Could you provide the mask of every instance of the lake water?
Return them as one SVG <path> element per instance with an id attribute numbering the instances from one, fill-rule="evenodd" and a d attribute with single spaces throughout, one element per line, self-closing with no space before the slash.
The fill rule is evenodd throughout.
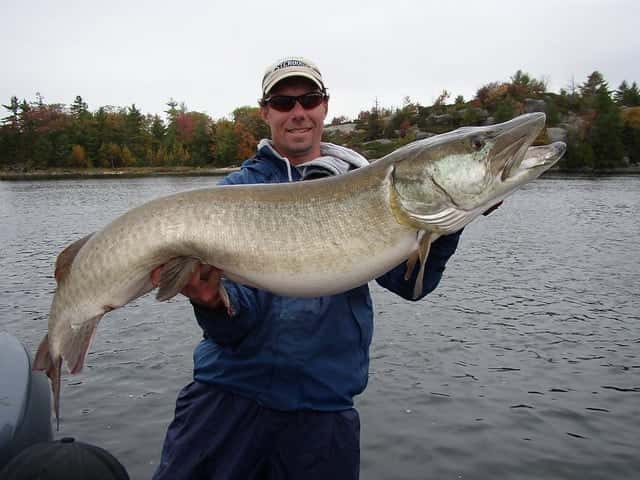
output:
<path id="1" fill-rule="evenodd" d="M 608 479 L 639 478 L 640 460 L 640 176 L 593 178 L 552 177 L 541 179 L 517 192 L 495 213 L 468 226 L 439 288 L 422 302 L 408 303 L 373 285 L 376 319 L 369 387 L 357 400 L 362 422 L 362 479 Z M 103 318 L 82 375 L 63 377 L 60 436 L 70 436 L 106 448 L 122 461 L 133 479 L 149 478 L 158 461 L 163 435 L 172 415 L 177 391 L 191 380 L 191 353 L 201 334 L 185 299 L 176 299 L 162 305 L 148 296 Z M 120 213 L 150 198 L 215 183 L 211 178 L 167 178 L 0 182 L 0 330 L 13 334 L 33 352 L 45 332 L 54 285 L 53 263 L 58 252 L 68 243 L 100 227 Z"/>

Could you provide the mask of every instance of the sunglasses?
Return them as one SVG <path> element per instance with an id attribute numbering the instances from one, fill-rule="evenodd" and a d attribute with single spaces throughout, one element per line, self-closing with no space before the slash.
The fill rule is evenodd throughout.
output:
<path id="1" fill-rule="evenodd" d="M 310 110 L 316 108 L 325 100 L 326 96 L 324 93 L 318 92 L 312 92 L 297 96 L 275 95 L 264 99 L 264 103 L 269 105 L 274 109 L 280 112 L 290 112 L 295 106 L 296 101 L 306 110 Z"/>

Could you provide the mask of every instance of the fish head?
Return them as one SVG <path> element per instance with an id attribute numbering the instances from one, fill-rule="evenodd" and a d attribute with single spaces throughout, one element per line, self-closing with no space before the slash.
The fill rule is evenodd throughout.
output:
<path id="1" fill-rule="evenodd" d="M 484 211 L 499 202 L 509 193 L 537 176 L 551 166 L 552 157 L 558 160 L 559 146 L 532 154 L 523 166 L 528 149 L 545 126 L 545 113 L 533 113 L 520 116 L 500 124 L 477 127 L 466 127 L 419 142 L 415 142 L 393 153 L 392 180 L 395 210 L 397 215 L 422 230 L 450 233 L 461 228 Z"/>

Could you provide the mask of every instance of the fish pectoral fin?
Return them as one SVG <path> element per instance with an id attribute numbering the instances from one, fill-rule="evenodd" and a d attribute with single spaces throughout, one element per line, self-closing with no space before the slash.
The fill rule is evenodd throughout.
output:
<path id="1" fill-rule="evenodd" d="M 416 264 L 418 263 L 419 257 L 418 251 L 413 251 L 415 252 L 411 253 L 407 260 L 405 273 L 404 278 L 405 281 L 409 281 L 415 269 Z"/>
<path id="2" fill-rule="evenodd" d="M 452 233 L 466 226 L 476 215 L 474 211 L 468 211 L 453 207 L 447 207 L 438 211 L 428 212 L 407 212 L 409 218 L 424 229 L 436 231 L 447 234 Z"/>
<path id="3" fill-rule="evenodd" d="M 170 299 L 182 291 L 189 281 L 201 260 L 193 257 L 177 257 L 168 261 L 163 267 L 156 297 L 158 301 L 165 301 Z"/>
<path id="4" fill-rule="evenodd" d="M 435 236 L 426 232 L 420 239 L 419 247 L 417 251 L 420 264 L 420 268 L 415 282 L 413 296 L 414 301 L 422 294 L 426 263 L 428 256 L 431 244 Z"/>
<path id="5" fill-rule="evenodd" d="M 419 249 L 418 248 L 410 254 L 407 260 L 406 265 L 406 269 L 404 277 L 404 281 L 409 281 L 411 278 L 415 269 L 415 267 L 420 258 Z M 419 248 L 420 244 L 420 243 L 426 232 L 422 230 L 417 232 L 416 242 Z"/>

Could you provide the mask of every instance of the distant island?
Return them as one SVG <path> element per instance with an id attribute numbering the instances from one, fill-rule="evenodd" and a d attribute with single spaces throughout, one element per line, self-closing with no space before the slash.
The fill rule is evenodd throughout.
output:
<path id="1" fill-rule="evenodd" d="M 103 106 L 92 112 L 82 97 L 78 95 L 71 105 L 46 103 L 38 93 L 34 102 L 14 96 L 4 107 L 6 114 L 0 125 L 0 179 L 145 176 L 152 175 L 222 175 L 237 168 L 243 160 L 253 155 L 258 141 L 269 136 L 269 129 L 261 119 L 258 107 L 243 106 L 235 109 L 230 118 L 213 119 L 204 113 L 191 111 L 171 98 L 163 119 L 159 115 L 143 114 L 134 104 L 127 107 Z M 506 82 L 494 82 L 481 87 L 470 101 L 458 96 L 451 102 L 449 92 L 444 89 L 432 105 L 426 107 L 406 96 L 401 107 L 383 108 L 376 104 L 358 114 L 357 118 L 335 117 L 325 128 L 324 140 L 353 148 L 372 160 L 379 158 L 405 144 L 463 126 L 475 126 L 499 123 L 528 112 L 546 112 L 548 123 L 535 144 L 563 140 L 569 149 L 557 168 L 562 172 L 609 173 L 640 173 L 640 91 L 636 83 L 623 82 L 613 91 L 600 72 L 594 71 L 581 85 L 571 85 L 557 93 L 548 92 L 545 83 L 519 70 Z"/>

